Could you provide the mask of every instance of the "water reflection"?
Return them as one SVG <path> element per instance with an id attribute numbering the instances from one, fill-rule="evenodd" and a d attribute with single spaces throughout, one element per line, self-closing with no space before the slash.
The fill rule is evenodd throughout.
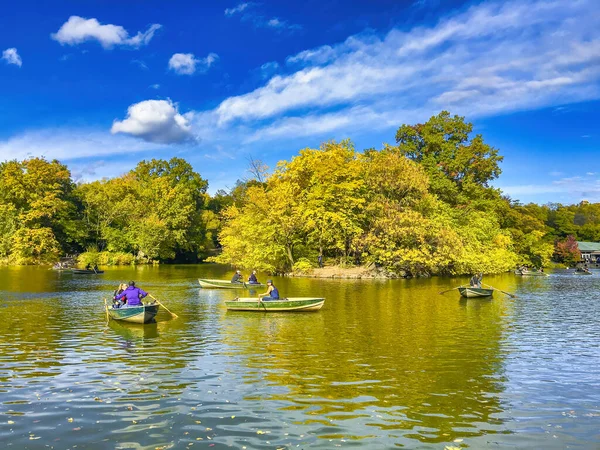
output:
<path id="1" fill-rule="evenodd" d="M 277 285 L 284 296 L 320 295 L 327 299 L 323 309 L 315 313 L 260 313 L 226 312 L 223 302 L 240 293 L 198 289 L 197 277 L 218 278 L 231 276 L 227 268 L 210 265 L 108 269 L 102 277 L 82 278 L 36 268 L 0 268 L 0 419 L 0 439 L 16 448 L 33 448 L 37 440 L 62 448 L 128 448 L 187 447 L 191 444 L 255 448 L 360 446 L 367 448 L 444 448 L 445 444 L 483 448 L 506 444 L 517 448 L 562 448 L 570 444 L 591 448 L 598 428 L 599 339 L 599 281 L 558 272 L 549 277 L 527 279 L 508 275 L 485 278 L 488 284 L 519 295 L 515 300 L 496 292 L 493 299 L 463 300 L 456 291 L 441 296 L 437 294 L 466 280 L 341 280 L 277 279 Z M 163 302 L 180 317 L 175 320 L 162 309 L 155 323 L 142 325 L 106 321 L 102 300 L 120 281 L 132 279 Z"/>

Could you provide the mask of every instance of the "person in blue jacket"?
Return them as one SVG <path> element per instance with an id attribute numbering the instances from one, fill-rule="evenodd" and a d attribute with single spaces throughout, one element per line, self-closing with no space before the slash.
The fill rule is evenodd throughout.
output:
<path id="1" fill-rule="evenodd" d="M 143 304 L 141 300 L 149 294 L 144 291 L 136 286 L 134 281 L 130 281 L 128 287 L 121 294 L 117 296 L 117 299 L 120 300 L 126 299 L 126 307 L 135 306 L 142 306 Z"/>
<path id="2" fill-rule="evenodd" d="M 267 292 L 259 295 L 259 298 L 262 298 L 263 301 L 278 300 L 279 300 L 279 294 L 278 290 L 273 284 L 272 280 L 268 279 L 270 280 L 267 280 Z"/>
<path id="3" fill-rule="evenodd" d="M 259 284 L 259 283 L 256 276 L 256 272 L 254 269 L 249 277 L 248 282 L 250 284 Z"/>

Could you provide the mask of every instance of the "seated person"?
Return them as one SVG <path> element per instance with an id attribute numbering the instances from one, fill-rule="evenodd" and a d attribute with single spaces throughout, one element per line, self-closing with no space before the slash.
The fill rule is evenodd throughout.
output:
<path id="1" fill-rule="evenodd" d="M 267 280 L 267 284 L 268 288 L 266 293 L 259 295 L 259 298 L 262 298 L 263 301 L 278 300 L 280 299 L 278 290 L 273 284 L 272 280 Z"/>
<path id="2" fill-rule="evenodd" d="M 481 274 L 476 274 L 471 277 L 470 282 L 470 286 L 476 288 L 481 288 L 482 274 L 480 273 Z"/>
<path id="3" fill-rule="evenodd" d="M 89 263 L 87 263 L 85 267 L 85 270 L 91 270 L 91 264 Z"/>
<path id="4" fill-rule="evenodd" d="M 141 289 L 136 287 L 134 281 L 130 281 L 128 287 L 120 294 L 117 297 L 118 300 L 126 300 L 126 307 L 140 306 L 144 305 L 141 300 L 149 294 Z"/>
<path id="5" fill-rule="evenodd" d="M 231 280 L 231 283 L 243 283 L 243 278 L 241 274 L 240 270 L 237 270 Z"/>
<path id="6" fill-rule="evenodd" d="M 248 283 L 251 284 L 259 284 L 259 283 L 256 276 L 256 272 L 257 271 L 253 270 L 251 275 L 249 276 Z"/>
<path id="7" fill-rule="evenodd" d="M 127 284 L 124 283 L 120 283 L 118 288 L 114 291 L 113 298 L 113 307 L 115 308 L 119 308 L 125 304 L 125 300 L 119 300 L 118 297 L 119 296 L 127 289 Z"/>

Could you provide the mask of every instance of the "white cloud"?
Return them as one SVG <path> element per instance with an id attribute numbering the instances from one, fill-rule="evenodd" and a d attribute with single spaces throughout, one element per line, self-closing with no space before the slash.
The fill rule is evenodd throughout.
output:
<path id="1" fill-rule="evenodd" d="M 149 143 L 127 136 L 113 136 L 102 130 L 91 129 L 57 128 L 53 128 L 25 132 L 0 142 L 0 160 L 13 159 L 21 160 L 31 157 L 43 156 L 48 159 L 58 159 L 62 161 L 68 161 L 83 158 L 94 158 L 155 150 L 161 148 L 159 145 Z"/>
<path id="2" fill-rule="evenodd" d="M 550 198 L 559 199 L 569 202 L 578 202 L 582 200 L 596 201 L 600 201 L 600 179 L 596 178 L 594 173 L 586 173 L 586 176 L 576 176 L 559 179 L 547 184 L 536 184 L 505 186 L 500 186 L 503 192 L 513 197 L 522 197 L 531 198 L 543 196 L 548 193 Z"/>
<path id="3" fill-rule="evenodd" d="M 88 19 L 77 16 L 71 16 L 60 28 L 56 33 L 51 34 L 52 39 L 56 40 L 62 45 L 76 45 L 86 41 L 95 40 L 99 42 L 104 48 L 110 48 L 114 46 L 123 46 L 138 47 L 148 44 L 157 30 L 162 26 L 158 24 L 153 24 L 144 32 L 139 32 L 134 36 L 130 37 L 129 34 L 122 26 L 110 24 L 101 24 L 96 18 Z"/>
<path id="4" fill-rule="evenodd" d="M 267 78 L 271 77 L 274 73 L 278 71 L 280 67 L 279 65 L 276 61 L 272 61 L 262 64 L 260 67 L 260 71 L 263 78 Z"/>
<path id="5" fill-rule="evenodd" d="M 157 84 L 153 84 L 149 86 L 151 88 L 156 90 L 160 88 L 160 84 L 156 83 Z"/>
<path id="6" fill-rule="evenodd" d="M 480 4 L 431 26 L 404 31 L 394 29 L 382 37 L 371 33 L 352 36 L 341 44 L 306 50 L 286 59 L 289 66 L 300 65 L 299 69 L 286 75 L 275 75 L 263 86 L 249 93 L 224 100 L 215 111 L 220 125 L 225 128 L 243 123 L 259 129 L 255 133 L 275 136 L 277 126 L 292 129 L 305 134 L 323 127 L 311 128 L 320 116 L 337 125 L 339 130 L 353 130 L 357 127 L 376 126 L 377 122 L 364 123 L 364 110 L 377 111 L 368 115 L 378 121 L 383 117 L 399 120 L 421 114 L 416 120 L 423 120 L 442 109 L 474 117 L 600 98 L 600 10 L 594 7 L 595 0 L 582 0 L 566 3 L 559 0 L 532 0 L 500 3 L 492 2 Z M 344 120 L 331 120 L 333 108 L 337 118 L 345 115 Z"/>
<path id="7" fill-rule="evenodd" d="M 210 53 L 206 58 L 197 58 L 191 53 L 184 54 L 182 53 L 174 53 L 170 59 L 168 65 L 170 70 L 172 70 L 178 74 L 183 74 L 190 75 L 196 72 L 204 72 L 208 70 L 214 62 L 218 60 L 218 55 L 214 53 Z"/>
<path id="8" fill-rule="evenodd" d="M 7 65 L 8 64 L 16 65 L 20 67 L 22 66 L 22 60 L 19 54 L 18 53 L 16 48 L 9 48 L 5 50 L 4 50 L 2 54 L 2 59 L 6 61 Z"/>
<path id="9" fill-rule="evenodd" d="M 234 7 L 225 9 L 224 14 L 227 16 L 231 16 L 236 14 L 241 13 L 246 10 L 250 7 L 253 6 L 253 2 L 247 2 L 245 3 L 241 3 Z"/>
<path id="10" fill-rule="evenodd" d="M 234 7 L 225 9 L 224 14 L 230 17 L 235 15 L 239 15 L 242 21 L 249 22 L 258 28 L 269 28 L 281 31 L 286 30 L 292 31 L 301 29 L 302 27 L 296 24 L 292 24 L 284 20 L 282 20 L 276 17 L 271 18 L 267 18 L 255 11 L 249 11 L 250 8 L 254 8 L 257 4 L 253 2 L 244 2 L 246 3 L 241 3 Z"/>
<path id="11" fill-rule="evenodd" d="M 131 105 L 128 109 L 126 118 L 122 121 L 115 121 L 112 126 L 111 131 L 112 134 L 121 133 L 128 134 L 142 139 L 149 142 L 165 144 L 179 143 L 194 139 L 189 121 L 190 115 L 181 115 L 177 109 L 177 105 L 169 100 L 147 100 Z"/>

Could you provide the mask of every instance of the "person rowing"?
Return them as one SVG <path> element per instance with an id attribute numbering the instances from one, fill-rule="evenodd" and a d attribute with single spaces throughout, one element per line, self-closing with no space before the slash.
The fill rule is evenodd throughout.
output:
<path id="1" fill-rule="evenodd" d="M 232 278 L 231 281 L 231 283 L 243 283 L 243 278 L 241 274 L 240 270 L 236 270 L 236 272 Z"/>
<path id="2" fill-rule="evenodd" d="M 145 298 L 149 294 L 136 286 L 134 281 L 130 281 L 128 287 L 120 294 L 116 296 L 116 300 L 126 300 L 126 304 L 125 307 L 134 307 L 143 306 L 141 299 Z"/>
<path id="3" fill-rule="evenodd" d="M 267 292 L 258 296 L 263 301 L 279 300 L 279 294 L 278 290 L 273 284 L 272 280 L 268 279 L 270 280 L 267 280 Z"/>
<path id="4" fill-rule="evenodd" d="M 477 288 L 481 288 L 482 276 L 483 278 L 483 276 L 481 272 L 478 274 L 476 274 L 471 277 L 470 282 L 470 287 Z"/>

